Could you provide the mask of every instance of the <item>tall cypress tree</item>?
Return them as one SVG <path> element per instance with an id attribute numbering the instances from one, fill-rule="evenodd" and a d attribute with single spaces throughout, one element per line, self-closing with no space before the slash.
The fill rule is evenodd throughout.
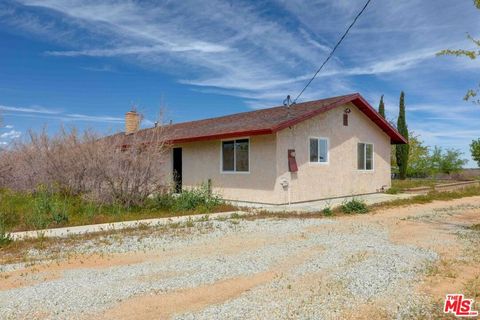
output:
<path id="1" fill-rule="evenodd" d="M 399 168 L 399 173 L 400 179 L 404 180 L 406 177 L 408 163 L 409 153 L 409 144 L 402 144 L 400 145 L 396 145 L 396 154 L 397 164 Z M 397 129 L 402 136 L 408 140 L 408 130 L 406 122 L 405 108 L 404 97 L 404 92 L 402 91 L 400 95 L 399 112 L 397 123 Z"/>
<path id="2" fill-rule="evenodd" d="M 384 118 L 385 118 L 385 107 L 383 99 L 384 95 L 382 95 L 381 98 L 378 111 L 380 115 Z"/>

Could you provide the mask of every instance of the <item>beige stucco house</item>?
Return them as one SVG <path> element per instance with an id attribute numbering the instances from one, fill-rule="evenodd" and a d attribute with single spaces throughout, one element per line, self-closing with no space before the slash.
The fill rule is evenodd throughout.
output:
<path id="1" fill-rule="evenodd" d="M 338 97 L 296 104 L 289 107 L 282 106 L 202 120 L 168 125 L 164 128 L 172 149 L 167 153 L 166 178 L 177 186 L 177 191 L 210 181 L 213 190 L 227 200 L 243 201 L 272 204 L 284 204 L 380 192 L 391 185 L 390 158 L 391 144 L 403 144 L 407 141 L 357 93 Z"/>

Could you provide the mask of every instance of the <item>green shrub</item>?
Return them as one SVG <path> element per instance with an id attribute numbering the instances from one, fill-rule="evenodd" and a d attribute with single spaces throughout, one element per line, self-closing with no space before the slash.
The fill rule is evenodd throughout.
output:
<path id="1" fill-rule="evenodd" d="M 219 196 L 214 194 L 211 194 L 207 185 L 204 184 L 200 186 L 195 188 L 185 190 L 175 199 L 174 210 L 177 211 L 186 211 L 200 209 L 204 212 L 208 211 L 221 204 L 221 200 Z"/>
<path id="2" fill-rule="evenodd" d="M 10 235 L 4 231 L 0 230 L 0 247 L 5 246 L 9 244 L 13 241 Z"/>
<path id="3" fill-rule="evenodd" d="M 156 209 L 168 211 L 172 210 L 175 204 L 175 200 L 174 196 L 170 193 L 164 193 L 157 196 L 153 199 L 153 209 Z"/>
<path id="4" fill-rule="evenodd" d="M 52 195 L 49 191 L 40 186 L 34 194 L 33 207 L 31 213 L 27 215 L 26 219 L 27 224 L 35 229 L 45 229 L 49 225 L 53 218 L 52 215 L 53 202 L 54 202 Z"/>
<path id="5" fill-rule="evenodd" d="M 22 211 L 17 207 L 25 206 L 25 202 L 29 201 L 25 199 L 18 199 L 18 197 L 14 197 L 12 192 L 5 190 L 0 190 L 0 218 L 2 219 L 1 223 L 5 229 L 11 229 L 15 226 L 21 223 L 21 217 L 20 212 Z"/>
<path id="6" fill-rule="evenodd" d="M 4 219 L 2 227 L 10 232 L 28 230 L 39 230 L 54 227 L 70 226 L 149 218 L 196 213 L 209 213 L 228 208 L 218 196 L 208 191 L 208 187 L 206 185 L 187 190 L 180 194 L 166 193 L 150 198 L 142 205 L 131 205 L 127 207 L 121 203 L 99 203 L 85 195 L 72 195 L 64 192 L 60 193 L 44 187 L 39 187 L 33 192 L 16 191 L 0 189 L 0 211 Z"/>
<path id="7" fill-rule="evenodd" d="M 0 247 L 7 245 L 12 242 L 12 241 L 11 237 L 9 233 L 7 233 L 5 223 L 5 214 L 1 212 L 0 213 Z"/>
<path id="8" fill-rule="evenodd" d="M 387 194 L 398 194 L 400 191 L 400 189 L 396 187 L 392 187 L 388 189 L 384 192 Z"/>
<path id="9" fill-rule="evenodd" d="M 34 194 L 34 209 L 35 213 L 40 214 L 47 215 L 52 211 L 53 201 L 52 194 L 46 189 L 42 187 L 39 187 L 37 191 Z"/>
<path id="10" fill-rule="evenodd" d="M 153 199 L 153 209 L 169 211 L 197 211 L 202 213 L 211 211 L 217 206 L 223 203 L 219 196 L 211 193 L 207 185 L 203 184 L 198 187 L 184 190 L 179 195 L 168 193 L 160 194 Z"/>
<path id="11" fill-rule="evenodd" d="M 69 219 L 68 214 L 66 210 L 66 205 L 65 203 L 61 204 L 57 202 L 53 205 L 52 212 L 52 220 L 58 225 L 66 223 L 68 223 Z"/>
<path id="12" fill-rule="evenodd" d="M 331 207 L 326 207 L 322 210 L 322 214 L 326 216 L 332 216 L 333 214 L 333 209 L 332 211 Z"/>
<path id="13" fill-rule="evenodd" d="M 100 211 L 100 207 L 97 205 L 95 203 L 86 201 L 87 202 L 82 202 L 79 206 L 78 210 L 81 211 L 88 221 L 93 221 L 94 218 L 96 214 Z"/>
<path id="14" fill-rule="evenodd" d="M 343 212 L 348 214 L 353 213 L 364 213 L 368 212 L 368 208 L 365 202 L 362 201 L 354 198 L 353 199 L 349 201 L 342 204 L 341 208 Z"/>

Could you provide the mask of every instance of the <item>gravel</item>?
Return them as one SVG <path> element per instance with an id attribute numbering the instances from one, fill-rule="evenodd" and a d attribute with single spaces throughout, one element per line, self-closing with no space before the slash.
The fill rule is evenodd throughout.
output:
<path id="1" fill-rule="evenodd" d="M 403 310 L 414 309 L 423 301 L 423 297 L 411 298 L 416 295 L 412 287 L 427 262 L 437 260 L 437 255 L 431 251 L 390 242 L 387 232 L 378 225 L 373 224 L 323 219 L 290 219 L 282 220 L 268 219 L 248 221 L 239 220 L 196 222 L 194 228 L 180 228 L 176 231 L 124 236 L 120 241 L 117 236 L 104 237 L 102 246 L 92 239 L 74 248 L 75 252 L 88 254 L 95 253 L 117 253 L 142 251 L 159 254 L 163 252 L 175 252 L 180 253 L 166 259 L 100 269 L 74 269 L 64 271 L 61 278 L 29 286 L 0 292 L 0 319 L 34 318 L 38 312 L 46 311 L 51 319 L 75 319 L 99 313 L 122 301 L 135 296 L 153 293 L 165 293 L 182 288 L 189 288 L 212 283 L 224 279 L 251 275 L 270 270 L 300 253 L 316 249 L 318 253 L 297 261 L 273 280 L 246 292 L 236 298 L 217 305 L 211 305 L 197 312 L 176 315 L 176 319 L 283 319 L 289 317 L 300 319 L 328 319 L 338 317 L 346 306 L 352 307 L 369 301 L 380 300 L 401 302 Z M 224 240 L 231 237 L 261 239 L 262 245 L 226 254 L 214 250 L 206 254 L 180 254 L 192 246 L 207 247 L 223 246 Z M 398 316 L 398 306 L 392 303 L 385 306 L 389 314 Z M 1 270 L 11 270 L 21 266 L 3 266 Z M 31 252 L 32 255 L 42 256 L 42 252 Z"/>

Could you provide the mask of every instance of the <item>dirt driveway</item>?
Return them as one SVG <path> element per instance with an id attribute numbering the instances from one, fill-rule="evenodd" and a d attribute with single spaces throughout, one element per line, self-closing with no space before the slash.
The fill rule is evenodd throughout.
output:
<path id="1" fill-rule="evenodd" d="M 480 301 L 480 232 L 468 227 L 480 223 L 480 196 L 457 200 L 378 211 L 374 214 L 332 218 L 242 219 L 212 220 L 94 237 L 86 239 L 58 241 L 23 251 L 21 262 L 7 263 L 12 257 L 4 255 L 0 269 L 0 319 L 6 319 L 248 319 L 388 319 L 393 318 L 436 319 L 441 315 L 441 303 L 446 293 L 458 292 Z"/>

